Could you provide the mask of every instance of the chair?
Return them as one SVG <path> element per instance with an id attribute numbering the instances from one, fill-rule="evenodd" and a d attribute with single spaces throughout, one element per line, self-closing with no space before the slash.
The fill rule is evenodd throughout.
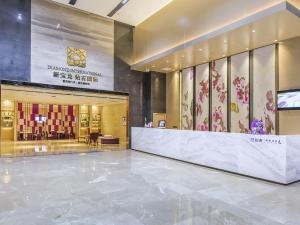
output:
<path id="1" fill-rule="evenodd" d="M 70 135 L 69 132 L 65 131 L 64 135 L 64 139 L 70 139 Z"/>
<path id="2" fill-rule="evenodd" d="M 56 140 L 58 138 L 57 133 L 58 132 L 52 131 L 48 134 L 50 134 L 48 138 L 51 140 Z"/>
<path id="3" fill-rule="evenodd" d="M 42 140 L 42 135 L 40 134 L 36 134 L 36 140 Z"/>
<path id="4" fill-rule="evenodd" d="M 94 145 L 98 145 L 98 143 L 99 133 L 91 133 L 90 135 L 89 144 L 95 143 L 94 144 Z"/>
<path id="5" fill-rule="evenodd" d="M 34 135 L 32 133 L 28 133 L 27 136 L 27 140 L 29 141 L 34 140 Z"/>
<path id="6" fill-rule="evenodd" d="M 22 133 L 18 132 L 17 135 L 18 142 L 19 141 L 24 141 L 25 140 L 24 135 L 24 133 Z"/>

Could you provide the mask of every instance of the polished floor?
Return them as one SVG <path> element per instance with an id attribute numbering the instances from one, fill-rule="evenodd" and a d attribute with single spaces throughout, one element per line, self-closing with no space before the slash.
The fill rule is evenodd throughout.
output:
<path id="1" fill-rule="evenodd" d="M 0 225 L 50 225 L 54 224 L 69 225 L 229 225 L 295 225 L 300 224 L 300 183 L 284 186 L 218 171 L 129 150 L 88 153 L 69 154 L 32 157 L 0 158 Z"/>
<path id="2" fill-rule="evenodd" d="M 69 139 L 71 140 L 51 140 L 29 141 L 1 141 L 0 157 L 9 157 L 32 156 L 39 156 L 60 154 L 73 153 L 85 153 L 102 151 L 109 150 L 122 150 L 127 147 L 127 143 L 114 144 L 110 145 L 106 144 L 102 145 L 99 140 L 98 145 L 91 144 L 91 145 L 87 144 L 84 142 L 78 142 L 77 138 L 76 140 Z"/>

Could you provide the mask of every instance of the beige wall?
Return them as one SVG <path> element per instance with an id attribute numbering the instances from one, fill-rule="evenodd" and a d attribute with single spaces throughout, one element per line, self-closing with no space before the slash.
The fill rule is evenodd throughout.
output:
<path id="1" fill-rule="evenodd" d="M 166 79 L 166 104 L 167 124 L 167 128 L 173 128 L 173 126 L 180 127 L 180 79 L 179 72 L 174 72 L 172 73 L 168 73 Z"/>
<path id="2" fill-rule="evenodd" d="M 208 0 L 204 1 L 196 0 L 175 0 L 139 25 L 135 28 L 134 37 L 134 61 L 135 63 L 167 50 L 203 35 L 247 16 L 256 12 L 262 10 L 280 2 L 284 2 L 284 0 Z"/>
<path id="3" fill-rule="evenodd" d="M 283 42 L 279 44 L 279 90 L 293 89 L 300 88 L 300 37 L 292 39 Z M 300 111 L 280 111 L 279 114 L 279 133 L 283 135 L 288 134 L 300 134 Z"/>
<path id="4" fill-rule="evenodd" d="M 127 125 L 123 123 L 122 117 L 126 117 L 127 119 L 127 106 L 126 102 L 121 104 L 115 104 L 103 106 L 102 111 L 102 130 L 103 135 L 111 135 L 114 137 L 120 138 L 120 142 L 121 144 L 127 142 Z"/>

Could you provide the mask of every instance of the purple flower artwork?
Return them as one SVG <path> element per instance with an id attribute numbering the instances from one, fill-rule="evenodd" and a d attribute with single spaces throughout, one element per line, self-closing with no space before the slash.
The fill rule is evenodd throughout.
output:
<path id="1" fill-rule="evenodd" d="M 263 121 L 262 120 L 258 120 L 256 119 L 252 121 L 251 125 L 251 129 L 249 133 L 251 134 L 260 135 L 265 134 L 264 125 Z"/>

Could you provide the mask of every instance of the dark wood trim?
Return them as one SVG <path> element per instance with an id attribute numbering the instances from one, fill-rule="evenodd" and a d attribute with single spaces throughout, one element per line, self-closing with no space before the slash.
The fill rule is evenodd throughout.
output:
<path id="1" fill-rule="evenodd" d="M 275 134 L 278 135 L 279 135 L 279 129 L 280 131 L 279 122 L 279 113 L 277 105 L 278 101 L 278 97 L 277 92 L 279 89 L 279 44 L 277 44 L 279 43 L 275 44 L 275 94 L 274 92 L 275 98 L 275 130 Z"/>
<path id="2" fill-rule="evenodd" d="M 182 129 L 182 71 L 184 70 L 179 70 L 179 112 L 180 110 L 179 115 L 179 124 L 180 122 L 179 126 L 180 130 Z"/>
<path id="3" fill-rule="evenodd" d="M 253 84 L 253 50 L 249 51 L 249 129 L 251 129 L 251 124 L 253 120 L 253 89 L 254 91 Z"/>
<path id="4" fill-rule="evenodd" d="M 231 56 L 229 57 L 227 57 L 227 132 L 231 132 Z"/>
<path id="5" fill-rule="evenodd" d="M 209 66 L 208 64 L 209 68 L 209 131 L 212 131 L 212 62 L 209 62 Z"/>
<path id="6" fill-rule="evenodd" d="M 2 143 L 1 145 L 2 141 L 2 124 L 0 124 L 0 157 L 2 157 Z M 2 90 L 0 86 L 0 111 L 2 111 Z"/>
<path id="7" fill-rule="evenodd" d="M 193 109 L 193 130 L 196 130 L 196 66 L 194 66 L 193 68 L 192 66 L 193 72 L 193 107 L 192 105 Z"/>

